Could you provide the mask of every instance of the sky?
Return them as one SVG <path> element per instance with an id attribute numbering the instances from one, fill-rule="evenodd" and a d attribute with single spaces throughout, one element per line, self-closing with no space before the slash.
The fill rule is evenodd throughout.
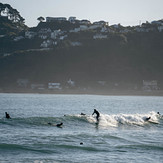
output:
<path id="1" fill-rule="evenodd" d="M 7 3 L 11 5 L 11 6 L 19 11 L 21 16 L 25 19 L 25 24 L 30 27 L 37 26 L 38 22 L 37 18 L 41 16 L 45 18 L 49 16 L 50 17 L 64 17 L 68 18 L 71 16 L 75 16 L 79 20 L 86 19 L 92 22 L 103 20 L 110 23 L 108 25 L 119 24 L 126 26 L 134 26 L 138 25 L 143 22 L 163 19 L 163 0 L 0 0 L 1 3 Z"/>

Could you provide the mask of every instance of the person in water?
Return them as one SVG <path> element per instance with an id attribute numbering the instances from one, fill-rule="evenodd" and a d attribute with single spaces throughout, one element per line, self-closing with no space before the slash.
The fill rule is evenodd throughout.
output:
<path id="1" fill-rule="evenodd" d="M 60 127 L 64 124 L 62 123 L 58 124 L 57 124 L 54 126 Z M 49 122 L 48 124 L 50 125 L 54 125 L 53 124 Z"/>
<path id="2" fill-rule="evenodd" d="M 55 126 L 60 127 L 64 124 L 62 123 L 58 124 Z"/>
<path id="3" fill-rule="evenodd" d="M 98 123 L 100 114 L 95 108 L 94 111 L 92 114 L 92 115 L 96 114 L 96 117 Z"/>
<path id="4" fill-rule="evenodd" d="M 149 117 L 145 119 L 147 121 L 152 118 L 150 117 Z"/>
<path id="5" fill-rule="evenodd" d="M 80 115 L 87 115 L 85 113 L 81 113 Z"/>
<path id="6" fill-rule="evenodd" d="M 7 119 L 11 119 L 10 115 L 6 112 L 5 113 Z"/>

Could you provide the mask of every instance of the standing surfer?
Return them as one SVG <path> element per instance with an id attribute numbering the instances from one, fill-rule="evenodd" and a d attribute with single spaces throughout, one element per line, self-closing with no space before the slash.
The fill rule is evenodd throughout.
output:
<path id="1" fill-rule="evenodd" d="M 98 121 L 99 123 L 99 118 L 100 114 L 95 108 L 94 111 L 92 114 L 92 115 L 96 114 L 97 123 Z"/>

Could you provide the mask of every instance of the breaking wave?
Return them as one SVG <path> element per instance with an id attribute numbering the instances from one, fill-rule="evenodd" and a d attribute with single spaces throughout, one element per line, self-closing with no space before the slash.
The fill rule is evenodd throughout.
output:
<path id="1" fill-rule="evenodd" d="M 96 116 L 88 115 L 84 115 L 77 114 L 73 115 L 65 115 L 61 117 L 36 117 L 20 118 L 4 119 L 6 118 L 0 119 L 0 123 L 5 125 L 18 126 L 43 126 L 49 125 L 48 123 L 54 124 L 54 125 L 58 123 L 63 122 L 65 127 L 68 126 L 77 125 L 79 126 L 84 124 L 97 125 L 96 120 Z M 110 127 L 129 126 L 133 126 L 137 125 L 138 126 L 147 126 L 151 125 L 158 124 L 158 125 L 162 123 L 162 116 L 153 111 L 150 112 L 145 114 L 115 114 L 111 115 L 107 114 L 100 114 L 99 123 L 98 121 L 98 126 L 105 127 Z M 150 116 L 150 118 L 147 122 L 147 117 L 148 119 Z"/>

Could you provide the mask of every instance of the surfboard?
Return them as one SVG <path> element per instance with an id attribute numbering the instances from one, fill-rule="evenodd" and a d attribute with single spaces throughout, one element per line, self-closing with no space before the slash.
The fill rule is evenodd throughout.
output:
<path id="1" fill-rule="evenodd" d="M 149 120 L 148 122 L 151 123 L 156 124 L 160 124 L 158 122 Z"/>
<path id="2" fill-rule="evenodd" d="M 98 122 L 94 123 L 97 125 L 100 123 Z"/>

